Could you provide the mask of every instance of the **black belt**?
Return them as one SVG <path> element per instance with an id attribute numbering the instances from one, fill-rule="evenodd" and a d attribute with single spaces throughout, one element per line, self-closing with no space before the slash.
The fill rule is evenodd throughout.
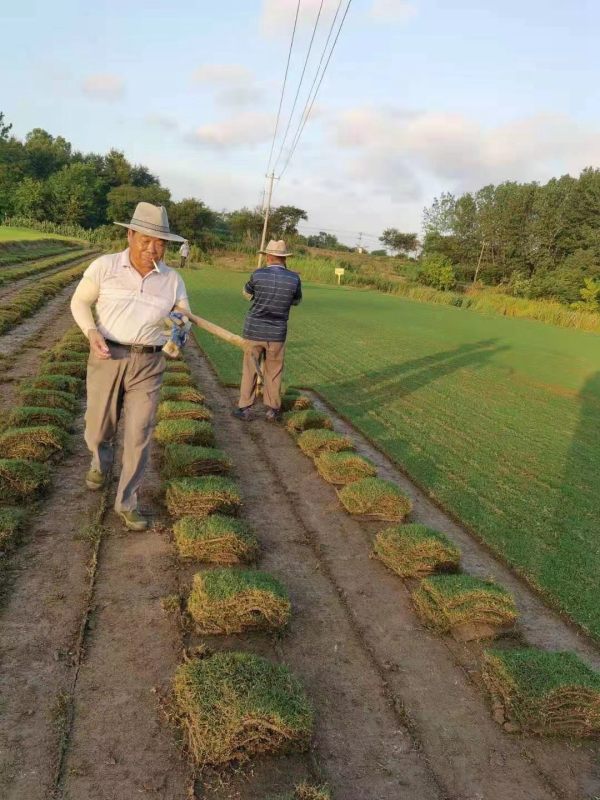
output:
<path id="1" fill-rule="evenodd" d="M 134 344 L 124 344 L 120 343 L 110 340 L 105 340 L 107 344 L 117 347 L 123 348 L 131 351 L 137 353 L 157 353 L 162 351 L 162 345 L 152 346 L 148 345 Z"/>

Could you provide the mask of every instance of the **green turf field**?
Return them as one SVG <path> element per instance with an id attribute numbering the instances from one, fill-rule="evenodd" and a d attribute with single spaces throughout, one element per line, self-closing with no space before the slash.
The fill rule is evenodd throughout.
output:
<path id="1" fill-rule="evenodd" d="M 47 233 L 21 228 L 17 228 L 5 227 L 0 225 L 0 242 L 25 241 L 43 239 L 67 239 L 68 237 L 59 236 L 54 234 Z"/>
<path id="2" fill-rule="evenodd" d="M 584 627 L 600 638 L 600 337 L 594 334 L 411 301 L 378 293 L 326 286 L 305 285 L 303 305 L 292 311 L 285 383 L 314 388 L 384 450 L 427 491 L 475 531 Z M 184 272 L 194 311 L 238 333 L 248 306 L 241 296 L 244 274 L 205 269 Z M 202 332 L 198 337 L 226 383 L 239 383 L 240 352 Z"/>

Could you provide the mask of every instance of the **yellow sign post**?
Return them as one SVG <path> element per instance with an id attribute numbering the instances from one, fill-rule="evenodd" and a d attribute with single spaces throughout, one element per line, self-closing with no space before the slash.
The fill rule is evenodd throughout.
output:
<path id="1" fill-rule="evenodd" d="M 337 277 L 338 281 L 338 285 L 340 285 L 341 281 L 341 277 L 343 276 L 345 272 L 344 268 L 335 268 L 335 274 Z"/>

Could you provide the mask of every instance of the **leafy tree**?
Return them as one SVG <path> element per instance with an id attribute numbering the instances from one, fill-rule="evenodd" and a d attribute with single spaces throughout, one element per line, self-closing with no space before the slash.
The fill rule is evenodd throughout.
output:
<path id="1" fill-rule="evenodd" d="M 254 240 L 260 238 L 264 223 L 264 219 L 262 213 L 257 209 L 249 209 L 245 207 L 228 214 L 226 218 L 233 237 L 237 240 L 249 239 Z"/>
<path id="2" fill-rule="evenodd" d="M 155 176 L 143 165 L 136 165 L 131 168 L 130 181 L 132 185 L 140 187 L 159 186 L 160 184 L 159 179 Z"/>
<path id="3" fill-rule="evenodd" d="M 387 251 L 384 249 L 379 249 L 371 251 L 371 255 L 374 256 L 387 256 Z"/>
<path id="4" fill-rule="evenodd" d="M 115 149 L 111 149 L 104 159 L 102 174 L 109 188 L 133 183 L 131 179 L 132 167 L 125 157 L 124 153 Z"/>
<path id="5" fill-rule="evenodd" d="M 0 141 L 7 141 L 11 130 L 12 130 L 12 123 L 4 123 L 4 113 L 0 111 Z"/>
<path id="6" fill-rule="evenodd" d="M 336 236 L 330 233 L 320 231 L 318 235 L 311 235 L 306 238 L 306 242 L 307 246 L 325 249 L 337 249 L 340 244 Z"/>
<path id="7" fill-rule="evenodd" d="M 276 238 L 281 238 L 288 237 L 298 234 L 297 227 L 300 221 L 308 219 L 307 212 L 294 206 L 280 206 L 271 210 L 269 221 L 269 229 L 271 237 Z"/>
<path id="8" fill-rule="evenodd" d="M 87 164 L 75 163 L 64 167 L 49 178 L 47 184 L 50 196 L 51 208 L 51 221 L 78 224 L 84 227 L 95 227 L 104 220 L 104 200 L 106 189 L 104 182 L 97 175 L 93 167 Z"/>
<path id="9" fill-rule="evenodd" d="M 124 222 L 130 220 L 137 203 L 144 201 L 158 205 L 169 206 L 170 193 L 167 189 L 157 186 L 139 187 L 127 184 L 112 188 L 108 193 L 106 214 L 107 220 Z"/>
<path id="10" fill-rule="evenodd" d="M 594 312 L 600 311 L 600 282 L 596 282 L 591 278 L 585 278 L 584 286 L 580 291 L 581 300 L 572 304 L 572 307 L 576 309 Z"/>
<path id="11" fill-rule="evenodd" d="M 13 211 L 17 214 L 30 218 L 41 221 L 49 218 L 51 205 L 49 188 L 46 182 L 31 177 L 27 177 L 16 186 L 13 197 Z"/>
<path id="12" fill-rule="evenodd" d="M 215 213 L 202 202 L 193 198 L 187 198 L 177 203 L 173 203 L 170 207 L 169 212 L 169 218 L 171 226 L 179 234 L 189 240 L 198 242 L 202 234 L 215 225 L 216 217 Z"/>
<path id="13" fill-rule="evenodd" d="M 395 252 L 399 255 L 404 255 L 417 250 L 419 246 L 418 235 L 415 233 L 404 233 L 395 228 L 387 228 L 379 239 L 387 247 Z"/>
<path id="14" fill-rule="evenodd" d="M 449 290 L 454 288 L 456 284 L 456 279 L 452 264 L 448 258 L 439 254 L 434 254 L 426 257 L 422 260 L 417 277 L 418 281 L 423 284 L 441 290 Z"/>
<path id="15" fill-rule="evenodd" d="M 61 136 L 54 137 L 41 128 L 36 128 L 27 134 L 24 146 L 27 163 L 27 172 L 32 178 L 45 179 L 65 166 L 70 162 L 72 151 L 71 144 Z"/>

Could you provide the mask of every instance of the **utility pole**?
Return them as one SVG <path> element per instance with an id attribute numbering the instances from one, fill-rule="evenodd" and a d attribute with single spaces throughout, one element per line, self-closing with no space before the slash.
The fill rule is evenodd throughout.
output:
<path id="1" fill-rule="evenodd" d="M 482 245 L 474 277 L 473 283 L 476 283 L 480 269 L 484 252 L 487 245 L 484 239 Z"/>
<path id="2" fill-rule="evenodd" d="M 362 253 L 362 241 L 363 233 L 359 231 L 357 246 L 357 251 L 358 253 Z"/>
<path id="3" fill-rule="evenodd" d="M 260 247 L 260 251 L 264 250 L 266 241 L 266 237 L 271 206 L 271 202 L 273 189 L 273 185 L 275 178 L 273 171 L 271 174 L 267 176 L 269 184 L 266 206 L 264 208 L 264 222 Z M 258 260 L 258 268 L 262 267 L 262 253 L 259 251 Z"/>

